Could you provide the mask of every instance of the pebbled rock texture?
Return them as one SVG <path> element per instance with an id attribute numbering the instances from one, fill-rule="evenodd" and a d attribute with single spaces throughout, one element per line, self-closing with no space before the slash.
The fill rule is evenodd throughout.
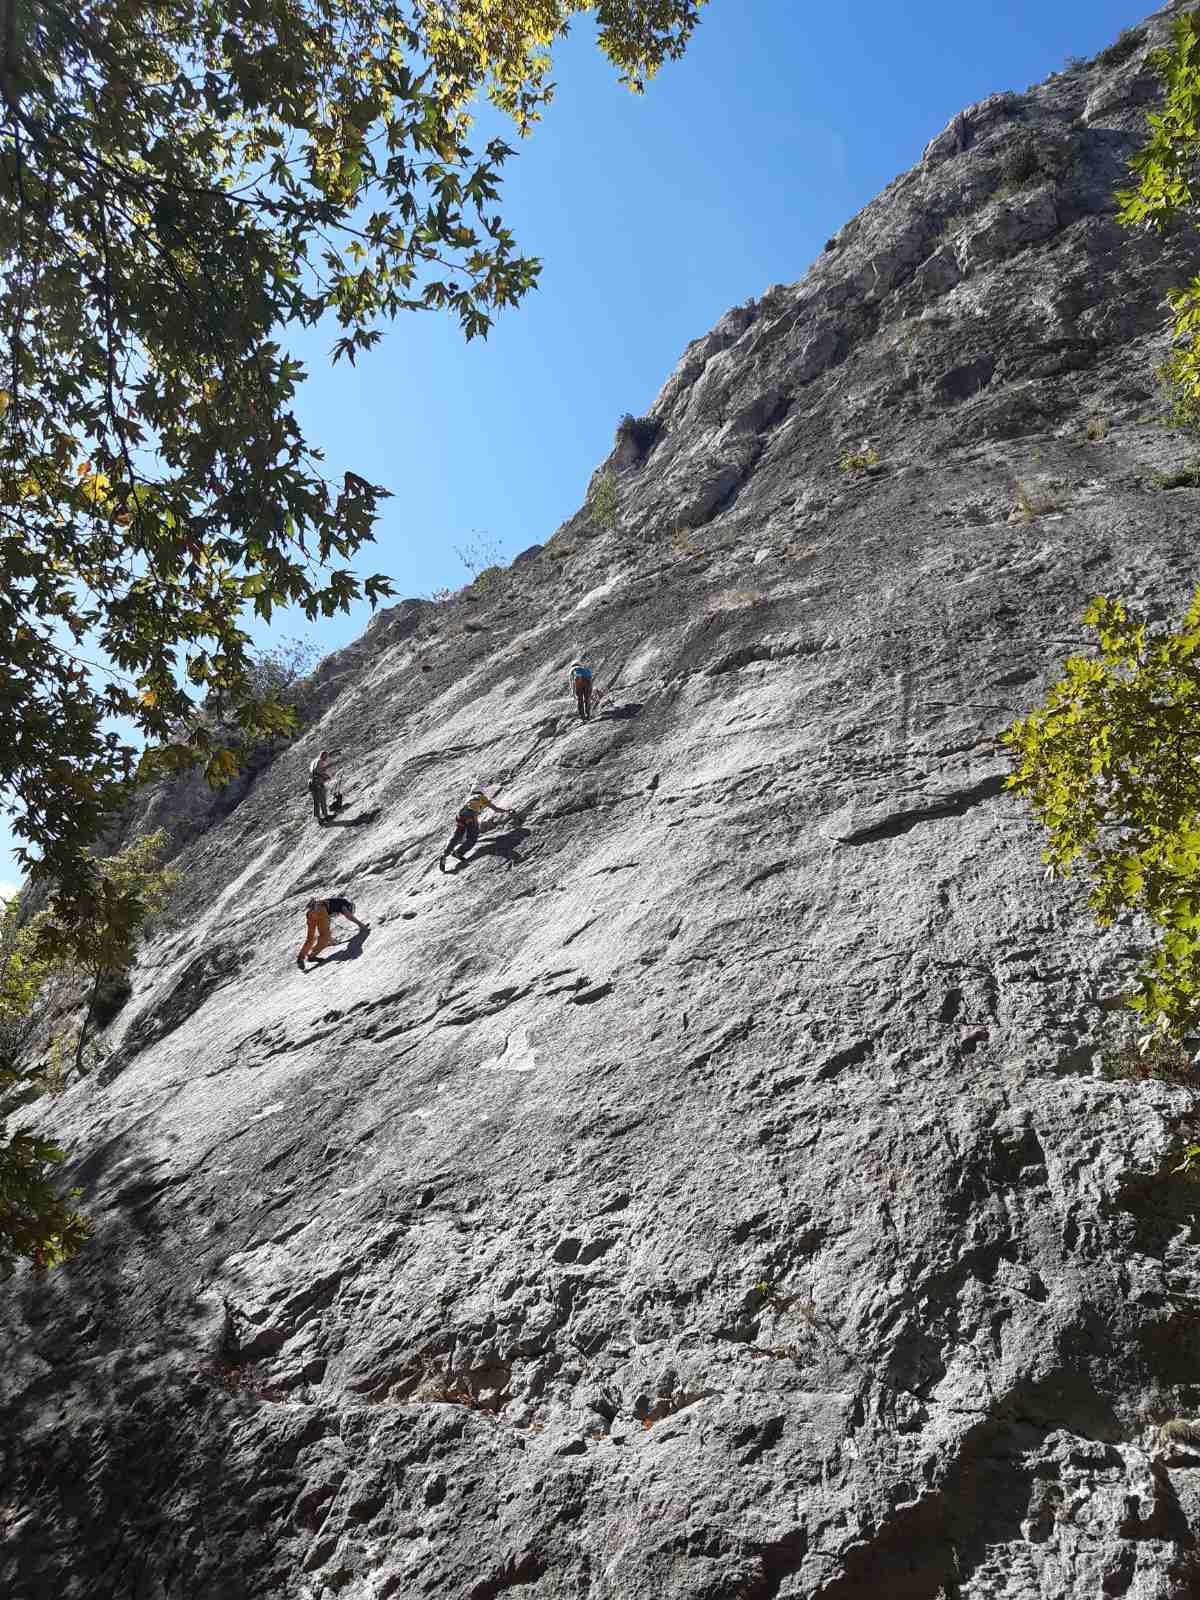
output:
<path id="1" fill-rule="evenodd" d="M 644 427 L 625 428 L 607 465 L 619 510 L 606 530 L 584 509 L 541 547 L 443 604 L 405 601 L 322 667 L 304 706 L 310 729 L 219 799 L 184 782 L 151 798 L 141 821 L 172 825 L 186 879 L 107 1038 L 108 1063 L 52 1108 L 98 1230 L 72 1270 L 8 1284 L 0 1438 L 0 1591 L 59 1600 L 385 1599 L 520 1600 L 1054 1600 L 1066 1596 L 1167 1600 L 1199 1592 L 1200 1430 L 1159 1425 L 1200 1411 L 1200 1189 L 1175 1167 L 1199 1114 L 1186 1088 L 1105 1076 L 1099 1054 L 1139 939 L 1134 927 L 1096 934 L 1080 895 L 1042 881 L 1036 828 L 1005 791 L 997 733 L 1054 678 L 1091 594 L 1119 590 L 1165 616 L 1195 583 L 1198 490 L 1167 486 L 1188 448 L 1155 423 L 1166 288 L 1196 269 L 1195 237 L 1151 241 L 1118 230 L 1112 201 L 1155 87 L 1144 60 L 1173 13 L 1169 6 L 1092 62 L 965 110 L 830 246 L 804 279 L 733 311 L 683 355 Z M 442 877 L 434 859 L 475 776 L 495 778 L 521 818 L 486 829 L 469 863 Z M 308 896 L 347 891 L 372 927 L 306 972 L 294 964 Z M 324 745 L 355 783 L 347 815 L 323 831 L 308 816 L 305 764 Z M 595 659 L 603 695 L 590 726 L 574 720 L 564 678 L 577 651 Z"/>

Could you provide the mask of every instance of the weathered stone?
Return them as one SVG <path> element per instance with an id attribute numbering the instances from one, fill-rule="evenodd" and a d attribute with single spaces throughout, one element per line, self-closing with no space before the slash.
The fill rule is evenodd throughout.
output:
<path id="1" fill-rule="evenodd" d="M 219 798 L 183 781 L 148 798 L 140 821 L 173 826 L 183 878 L 173 923 L 148 944 L 110 1038 L 111 1063 L 47 1109 L 97 1232 L 75 1267 L 8 1286 L 1 1433 L 0 1589 L 19 1600 L 148 1594 L 171 1600 L 407 1596 L 603 1600 L 1047 1600 L 1063 1596 L 1172 1600 L 1194 1589 L 1200 1458 L 1189 1419 L 1200 1405 L 1198 1186 L 1178 1169 L 1196 1098 L 1180 1086 L 1103 1076 L 1103 1049 L 1138 950 L 1137 929 L 1096 930 L 1080 891 L 1043 881 L 1037 830 L 1005 789 L 1000 733 L 1056 675 L 1092 593 L 1125 593 L 1161 617 L 1191 589 L 1200 491 L 1152 488 L 1189 450 L 1151 414 L 1166 287 L 1194 272 L 1194 237 L 1152 241 L 1113 226 L 1111 195 L 1141 134 L 1140 60 L 1129 54 L 975 106 L 837 237 L 799 286 L 775 287 L 694 343 L 654 404 L 655 448 L 621 472 L 617 526 L 597 531 L 586 509 L 478 593 L 394 607 L 318 671 L 300 742 L 268 748 L 238 789 Z M 442 877 L 434 862 L 468 782 L 491 776 L 521 816 L 485 830 L 471 862 Z M 293 964 L 309 895 L 352 893 L 372 932 L 303 974 Z M 303 772 L 323 744 L 357 783 L 343 824 L 319 831 L 309 817 Z M 565 665 L 583 648 L 599 669 L 596 716 L 580 725 L 565 696 Z M 998 196 L 1011 156 L 1031 145 L 1045 179 Z M 1139 51 L 1162 43 L 1172 8 L 1149 20 Z"/>
<path id="2" fill-rule="evenodd" d="M 1000 259 L 1025 246 L 1048 238 L 1058 230 L 1059 219 L 1052 186 L 1043 186 L 1015 203 L 997 202 L 979 222 L 965 228 L 955 241 L 958 266 L 964 274 L 977 271 L 981 265 Z"/>

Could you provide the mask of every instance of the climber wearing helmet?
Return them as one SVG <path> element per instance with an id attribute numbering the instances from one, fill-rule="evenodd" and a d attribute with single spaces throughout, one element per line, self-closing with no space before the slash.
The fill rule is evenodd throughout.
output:
<path id="1" fill-rule="evenodd" d="M 343 896 L 309 900 L 306 909 L 306 937 L 297 958 L 298 965 L 303 969 L 305 960 L 314 958 L 336 943 L 331 934 L 330 919 L 332 915 L 340 916 L 352 922 L 360 932 L 369 932 L 369 925 L 356 918 L 354 902 Z"/>
<path id="2" fill-rule="evenodd" d="M 590 720 L 591 712 L 592 683 L 593 677 L 592 669 L 577 659 L 571 665 L 569 676 L 569 686 L 575 694 L 578 714 L 581 720 Z"/>
<path id="3" fill-rule="evenodd" d="M 460 861 L 478 840 L 480 814 L 486 809 L 491 809 L 502 815 L 512 815 L 511 811 L 496 804 L 490 793 L 481 782 L 477 781 L 457 815 L 455 831 L 439 859 L 439 867 L 444 873 L 446 856 L 453 854 Z"/>

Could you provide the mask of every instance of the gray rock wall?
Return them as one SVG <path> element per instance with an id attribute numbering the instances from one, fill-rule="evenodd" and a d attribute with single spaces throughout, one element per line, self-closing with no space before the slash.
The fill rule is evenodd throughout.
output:
<path id="1" fill-rule="evenodd" d="M 600 531 L 583 511 L 511 570 L 441 606 L 406 605 L 323 670 L 308 734 L 215 808 L 197 792 L 157 796 L 146 820 L 176 819 L 185 876 L 173 922 L 146 950 L 106 1068 L 53 1108 L 97 1224 L 96 1241 L 71 1270 L 6 1287 L 0 1586 L 17 1597 L 569 1597 L 593 1600 L 913 1600 L 1122 1595 L 1151 1600 L 1195 1593 L 1200 1449 L 1156 1426 L 1200 1410 L 1198 1189 L 1174 1167 L 1197 1118 L 1190 1091 L 1100 1071 L 1139 930 L 1095 931 L 1080 894 L 1043 881 L 1036 829 L 1005 791 L 997 734 L 1052 681 L 1093 592 L 1120 590 L 1164 615 L 1194 584 L 1197 490 L 1161 488 L 1188 446 L 1155 423 L 1165 288 L 1195 269 L 1196 240 L 1144 241 L 1116 228 L 1111 193 L 1137 140 L 1169 8 L 1099 61 L 968 109 L 830 247 L 804 279 L 733 311 L 687 351 L 654 406 L 660 436 L 612 456 L 619 522 Z M 469 864 L 443 877 L 433 861 L 475 776 L 495 778 L 523 819 L 487 830 Z M 372 932 L 305 973 L 294 964 L 309 895 L 353 895 Z M 346 823 L 320 832 L 308 818 L 303 771 L 319 746 L 337 747 L 357 786 Z M 565 667 L 580 650 L 598 662 L 603 701 L 586 728 L 571 716 Z"/>

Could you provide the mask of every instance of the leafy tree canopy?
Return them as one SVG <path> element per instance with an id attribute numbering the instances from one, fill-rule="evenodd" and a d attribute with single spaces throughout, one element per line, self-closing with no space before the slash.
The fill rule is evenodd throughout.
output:
<path id="1" fill-rule="evenodd" d="M 99 837 L 135 780 L 201 760 L 214 783 L 231 777 L 237 756 L 192 709 L 202 699 L 253 736 L 288 731 L 291 713 L 274 698 L 257 696 L 244 621 L 291 603 L 314 619 L 390 592 L 382 577 L 355 578 L 349 564 L 369 539 L 383 489 L 348 471 L 333 485 L 293 412 L 303 367 L 278 342 L 285 330 L 332 317 L 340 328 L 333 355 L 353 360 L 381 338 L 379 322 L 406 310 L 449 310 L 472 338 L 535 285 L 540 263 L 521 254 L 497 207 L 506 143 L 473 144 L 471 103 L 484 93 L 525 133 L 552 97 L 549 49 L 579 13 L 595 13 L 601 47 L 633 90 L 685 48 L 705 0 L 0 0 L 0 787 L 11 799 L 25 862 L 75 891 L 94 878 L 82 847 Z"/>
<path id="2" fill-rule="evenodd" d="M 1178 1036 L 1200 1029 L 1200 589 L 1179 628 L 1153 630 L 1120 600 L 1097 597 L 1083 617 L 1096 634 L 1097 653 L 1069 659 L 1043 705 L 1013 725 L 1005 736 L 1017 759 L 1010 786 L 1027 797 L 1050 836 L 1043 858 L 1054 873 L 1080 873 L 1090 884 L 1091 904 L 1102 926 L 1126 912 L 1141 913 L 1154 931 L 1152 947 L 1130 1002 L 1155 1029 Z"/>

